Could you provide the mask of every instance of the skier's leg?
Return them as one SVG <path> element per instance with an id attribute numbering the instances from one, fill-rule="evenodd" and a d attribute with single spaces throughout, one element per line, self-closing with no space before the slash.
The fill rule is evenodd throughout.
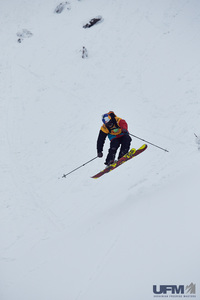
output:
<path id="1" fill-rule="evenodd" d="M 127 134 L 123 136 L 120 139 L 121 147 L 118 158 L 119 159 L 123 156 L 129 151 L 132 138 L 131 140 L 131 137 Z"/>
<path id="2" fill-rule="evenodd" d="M 118 138 L 116 138 L 112 140 L 110 144 L 110 148 L 105 162 L 106 165 L 110 165 L 113 161 L 114 163 L 116 153 L 118 148 L 119 148 L 120 144 L 120 142 Z"/>

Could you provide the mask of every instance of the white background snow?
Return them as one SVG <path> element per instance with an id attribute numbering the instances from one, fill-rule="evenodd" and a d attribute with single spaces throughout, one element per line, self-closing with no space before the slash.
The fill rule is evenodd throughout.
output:
<path id="1" fill-rule="evenodd" d="M 0 300 L 130 300 L 134 299 L 143 300 L 154 299 L 153 285 L 187 285 L 192 282 L 196 284 L 196 299 L 200 298 L 200 199 L 200 154 L 198 142 L 194 135 L 200 136 L 200 4 L 199 0 L 81 0 L 70 0 L 70 10 L 65 8 L 61 14 L 54 14 L 55 7 L 60 3 L 54 0 L 15 0 L 5 1 L 1 0 L 0 5 L 0 148 Z M 104 150 L 104 158 L 95 160 L 63 179 L 62 175 L 81 165 L 96 156 L 96 142 L 101 123 L 101 115 L 111 110 L 127 121 L 131 133 L 167 149 L 168 153 L 150 145 L 145 152 L 114 171 L 97 180 L 90 177 L 102 169 L 109 145 L 107 140 Z M 100 14 L 104 21 L 88 29 L 81 28 L 85 23 Z M 33 35 L 18 42 L 17 32 L 28 29 Z M 144 142 L 133 138 L 132 147 L 140 147 Z M 83 60 L 81 51 L 84 45 L 88 51 L 88 58 Z"/>

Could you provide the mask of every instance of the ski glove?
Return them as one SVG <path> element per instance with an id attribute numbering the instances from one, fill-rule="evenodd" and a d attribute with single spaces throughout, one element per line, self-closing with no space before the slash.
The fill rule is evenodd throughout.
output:
<path id="1" fill-rule="evenodd" d="M 103 152 L 98 152 L 97 156 L 100 158 L 103 157 Z"/>
<path id="2" fill-rule="evenodd" d="M 124 129 L 122 129 L 122 132 L 128 134 L 129 133 L 128 130 Z"/>

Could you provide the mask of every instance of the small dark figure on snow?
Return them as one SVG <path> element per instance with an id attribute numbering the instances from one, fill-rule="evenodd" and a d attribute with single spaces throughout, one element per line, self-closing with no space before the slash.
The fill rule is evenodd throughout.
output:
<path id="1" fill-rule="evenodd" d="M 118 117 L 114 114 L 115 113 L 111 111 L 108 113 L 103 115 L 102 118 L 103 124 L 100 130 L 97 142 L 97 152 L 98 157 L 102 157 L 103 155 L 103 148 L 107 135 L 110 141 L 110 147 L 105 163 L 108 166 L 114 162 L 116 153 L 119 147 L 121 146 L 118 158 L 119 159 L 123 156 L 129 151 L 132 138 L 129 135 L 128 130 L 128 126 L 125 120 L 122 119 Z"/>
<path id="2" fill-rule="evenodd" d="M 89 28 L 96 24 L 98 22 L 102 21 L 102 17 L 101 16 L 97 16 L 99 17 L 96 17 L 92 19 L 86 24 L 82 27 L 84 28 Z"/>
<path id="3" fill-rule="evenodd" d="M 84 58 L 88 58 L 88 53 L 87 49 L 83 46 L 82 52 L 82 56 L 83 60 Z"/>

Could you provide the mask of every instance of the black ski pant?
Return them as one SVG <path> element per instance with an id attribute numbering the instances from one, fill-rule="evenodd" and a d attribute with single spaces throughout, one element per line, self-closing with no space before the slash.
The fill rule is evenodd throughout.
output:
<path id="1" fill-rule="evenodd" d="M 132 138 L 127 134 L 126 134 L 119 138 L 113 138 L 115 139 L 111 140 L 110 147 L 105 163 L 107 164 L 108 163 L 111 161 L 115 160 L 115 156 L 118 149 L 121 146 L 118 158 L 119 159 L 129 151 Z"/>

